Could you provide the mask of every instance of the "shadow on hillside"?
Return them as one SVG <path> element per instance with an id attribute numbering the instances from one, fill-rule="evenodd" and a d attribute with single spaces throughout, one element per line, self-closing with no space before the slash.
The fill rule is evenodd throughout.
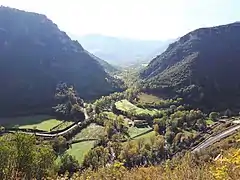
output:
<path id="1" fill-rule="evenodd" d="M 9 117 L 5 117 L 1 118 L 0 116 L 0 126 L 8 127 L 8 128 L 12 127 L 16 127 L 20 126 L 27 125 L 37 124 L 50 119 L 53 119 L 54 117 L 47 115 L 33 115 L 29 116 L 25 116 Z"/>

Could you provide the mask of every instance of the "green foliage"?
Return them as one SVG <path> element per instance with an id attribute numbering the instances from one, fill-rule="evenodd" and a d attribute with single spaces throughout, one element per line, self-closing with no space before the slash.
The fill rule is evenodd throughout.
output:
<path id="1" fill-rule="evenodd" d="M 110 159 L 109 155 L 110 157 L 109 151 L 108 149 L 103 147 L 104 146 L 99 146 L 89 151 L 86 155 L 83 162 L 83 166 L 86 167 L 90 167 L 92 169 L 96 169 L 100 167 L 104 167 L 109 160 L 110 160 Z"/>
<path id="2" fill-rule="evenodd" d="M 12 135 L 5 135 L 0 138 L 0 144 L 1 142 L 0 151 L 1 158 L 0 161 L 0 179 L 13 179 L 17 178 L 30 179 L 40 179 L 47 176 L 53 171 L 55 157 L 53 150 L 49 144 L 41 143 L 37 143 L 36 138 L 32 136 L 20 134 L 14 134 Z"/>
<path id="3" fill-rule="evenodd" d="M 134 101 L 137 97 L 138 91 L 137 89 L 132 89 L 130 88 L 125 91 L 120 93 L 116 92 L 108 96 L 104 96 L 101 98 L 95 101 L 94 105 L 95 105 L 96 112 L 99 113 L 105 111 L 114 111 L 115 109 L 115 103 L 121 100 L 126 99 L 130 101 Z"/>
<path id="4" fill-rule="evenodd" d="M 209 115 L 209 117 L 212 121 L 216 121 L 217 119 L 220 115 L 219 113 L 215 112 L 211 112 Z"/>
<path id="5" fill-rule="evenodd" d="M 172 143 L 175 136 L 175 134 L 172 130 L 171 132 L 171 129 L 167 129 L 166 134 L 165 132 L 165 137 L 166 141 L 170 144 Z"/>
<path id="6" fill-rule="evenodd" d="M 61 136 L 57 137 L 56 136 L 52 142 L 52 144 L 53 148 L 57 155 L 61 155 L 67 150 L 68 146 L 67 142 L 65 138 Z"/>
<path id="7" fill-rule="evenodd" d="M 84 119 L 83 108 L 84 104 L 83 100 L 79 97 L 77 93 L 74 89 L 73 87 L 68 87 L 66 83 L 62 83 L 57 85 L 55 97 L 58 104 L 54 107 L 53 108 L 55 111 L 57 117 L 60 118 L 69 120 L 72 119 L 76 121 L 83 119 Z"/>
<path id="8" fill-rule="evenodd" d="M 115 103 L 116 102 L 122 99 L 124 99 L 125 96 L 124 93 L 114 93 L 108 96 L 104 96 L 101 98 L 95 101 L 94 106 L 95 104 L 96 113 L 99 113 L 105 111 L 111 111 Z"/>
<path id="9" fill-rule="evenodd" d="M 128 132 L 128 128 L 125 124 L 123 117 L 124 116 L 118 116 L 117 118 L 109 121 L 107 121 L 104 123 L 106 136 L 110 139 L 114 136 L 112 135 L 119 135 L 119 138 L 124 138 L 124 134 L 125 136 L 129 136 Z"/>
<path id="10" fill-rule="evenodd" d="M 117 109 L 121 111 L 126 113 L 127 115 L 131 117 L 132 116 L 138 116 L 142 117 L 151 116 L 149 117 L 153 116 L 157 116 L 161 114 L 161 112 L 157 110 L 151 110 L 140 108 L 128 101 L 129 100 L 124 99 L 124 100 L 119 101 L 115 103 Z"/>
<path id="11" fill-rule="evenodd" d="M 68 154 L 75 158 L 76 158 L 76 159 L 79 163 L 80 165 L 83 162 L 84 158 L 85 155 L 94 147 L 95 141 L 87 141 L 83 142 L 80 142 L 72 144 L 70 147 L 66 152 Z"/>
<path id="12" fill-rule="evenodd" d="M 206 110 L 214 109 L 219 111 L 228 108 L 238 108 L 239 104 L 239 94 L 240 88 L 235 85 L 240 83 L 240 80 L 232 81 L 235 77 L 239 75 L 239 55 L 237 49 L 239 45 L 240 37 L 237 32 L 239 30 L 238 23 L 233 23 L 231 24 L 207 28 L 201 28 L 188 33 L 169 46 L 165 52 L 154 58 L 144 70 L 139 74 L 142 81 L 142 88 L 145 92 L 154 93 L 162 96 L 173 97 L 178 96 L 183 97 L 184 101 L 185 102 L 195 107 L 200 107 Z M 231 59 L 231 62 L 226 61 L 226 59 Z M 216 46 L 212 46 L 212 44 L 219 44 Z M 222 40 L 227 37 L 226 41 Z M 229 27 L 231 30 L 228 31 Z M 206 64 L 211 64 L 207 66 Z"/>
<path id="13" fill-rule="evenodd" d="M 59 169 L 59 173 L 61 174 L 65 174 L 67 172 L 72 173 L 77 172 L 80 167 L 80 166 L 77 160 L 72 156 L 68 154 L 63 154 L 65 155 L 61 156 L 60 161 L 59 165 L 58 163 Z"/>
<path id="14" fill-rule="evenodd" d="M 85 157 L 83 164 L 85 168 L 97 169 L 101 167 L 105 167 L 106 165 L 110 163 L 111 164 L 115 162 L 121 162 L 127 167 L 133 167 L 141 165 L 148 165 L 161 162 L 165 157 L 164 144 L 164 138 L 161 136 L 150 136 L 152 137 L 150 141 L 145 141 L 145 140 L 140 138 L 140 139 L 128 142 L 123 145 L 121 143 L 117 142 L 109 142 L 106 147 L 102 146 L 98 146 L 91 150 L 89 152 Z"/>

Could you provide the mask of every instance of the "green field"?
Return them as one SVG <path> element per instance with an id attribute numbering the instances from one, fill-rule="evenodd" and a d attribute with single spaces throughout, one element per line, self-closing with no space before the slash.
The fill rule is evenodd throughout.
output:
<path id="1" fill-rule="evenodd" d="M 27 125 L 19 126 L 20 130 L 21 128 L 25 128 L 34 129 L 35 128 L 39 130 L 50 131 L 51 131 L 51 129 L 58 125 L 62 124 L 63 122 L 63 121 L 55 119 L 47 119 L 49 120 L 45 120 L 41 122 L 40 123 Z M 63 127 L 57 130 L 64 129 L 67 125 L 71 125 L 73 123 L 71 122 L 67 122 L 69 123 L 66 123 L 66 125 L 62 126 Z"/>
<path id="2" fill-rule="evenodd" d="M 117 109 L 124 112 L 132 112 L 137 115 L 138 114 L 145 114 L 154 115 L 158 113 L 160 111 L 156 110 L 151 110 L 140 108 L 136 106 L 127 100 L 125 99 L 126 100 L 122 100 L 115 103 Z"/>
<path id="3" fill-rule="evenodd" d="M 214 124 L 214 121 L 210 120 L 212 119 L 207 119 L 206 121 L 207 125 L 211 125 Z"/>
<path id="4" fill-rule="evenodd" d="M 128 132 L 129 132 L 130 137 L 134 137 L 138 135 L 146 132 L 150 130 L 152 128 L 144 128 L 130 127 Z"/>
<path id="5" fill-rule="evenodd" d="M 71 148 L 67 150 L 67 153 L 71 155 L 77 159 L 79 163 L 82 163 L 84 159 L 84 157 L 89 151 L 89 149 L 90 151 L 92 147 L 93 149 L 94 143 L 96 141 L 88 141 L 84 142 L 81 142 L 74 144 L 73 143 Z"/>
<path id="6" fill-rule="evenodd" d="M 155 136 L 155 132 L 153 131 L 147 133 L 132 139 L 131 140 L 131 141 L 136 142 L 140 139 L 141 139 L 146 143 L 150 143 L 151 139 L 151 137 L 154 137 Z M 128 142 L 127 141 L 122 144 L 124 145 L 128 143 Z"/>
<path id="7" fill-rule="evenodd" d="M 161 99 L 159 97 L 149 94 L 144 93 L 140 93 L 138 96 L 140 102 L 143 103 L 152 103 L 159 102 Z"/>
<path id="8" fill-rule="evenodd" d="M 73 123 L 71 122 L 65 122 L 61 120 L 58 120 L 51 116 L 47 115 L 35 115 L 31 116 L 22 116 L 16 117 L 0 118 L 1 125 L 5 127 L 12 128 L 10 127 L 25 128 L 35 129 L 34 128 L 41 130 L 48 131 L 58 125 L 62 125 L 58 127 L 54 130 L 59 130 L 64 128 L 67 126 L 68 126 Z"/>
<path id="9" fill-rule="evenodd" d="M 69 121 L 61 121 L 61 123 L 56 126 L 52 128 L 52 131 L 55 131 L 64 129 L 73 124 L 75 122 Z"/>
<path id="10" fill-rule="evenodd" d="M 74 137 L 74 140 L 89 139 L 98 139 L 100 135 L 104 135 L 104 127 L 94 124 L 90 124 L 89 126 L 85 128 L 79 133 Z"/>
<path id="11" fill-rule="evenodd" d="M 153 131 L 150 132 L 141 136 L 139 136 L 133 139 L 133 140 L 144 139 L 146 141 L 150 141 L 150 137 L 155 136 L 155 132 Z"/>
<path id="12" fill-rule="evenodd" d="M 104 113 L 107 117 L 109 119 L 113 120 L 117 118 L 117 115 L 112 112 L 110 112 L 104 111 L 106 112 L 102 112 L 103 115 Z"/>

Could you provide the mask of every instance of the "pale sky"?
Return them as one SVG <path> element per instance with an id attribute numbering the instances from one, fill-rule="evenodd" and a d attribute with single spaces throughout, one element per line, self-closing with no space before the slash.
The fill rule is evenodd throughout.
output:
<path id="1" fill-rule="evenodd" d="M 185 34 L 190 31 L 201 27 L 212 26 L 234 22 L 240 20 L 240 0 L 0 0 L 0 5 L 8 6 L 23 10 L 35 12 L 47 15 L 53 22 L 57 24 L 60 29 L 68 33 L 77 35 L 96 34 L 141 39 L 154 39 L 163 40 L 172 38 L 176 38 Z"/>

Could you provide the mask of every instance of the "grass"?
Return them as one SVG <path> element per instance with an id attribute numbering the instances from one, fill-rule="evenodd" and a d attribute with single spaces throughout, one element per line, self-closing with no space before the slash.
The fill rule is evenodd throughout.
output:
<path id="1" fill-rule="evenodd" d="M 104 127 L 94 124 L 90 124 L 89 126 L 85 128 L 79 133 L 74 137 L 74 140 L 87 139 L 96 139 L 94 138 L 98 139 L 100 135 L 104 135 Z"/>
<path id="2" fill-rule="evenodd" d="M 214 124 L 214 121 L 210 120 L 212 119 L 207 119 L 206 121 L 207 125 L 211 125 Z"/>
<path id="3" fill-rule="evenodd" d="M 134 137 L 147 131 L 151 129 L 152 128 L 144 128 L 130 127 L 129 129 L 129 133 L 130 137 Z"/>
<path id="4" fill-rule="evenodd" d="M 23 128 L 35 129 L 34 128 L 41 130 L 47 131 L 51 131 L 52 128 L 62 123 L 63 121 L 55 119 L 49 119 L 47 120 L 46 120 L 36 124 L 27 125 L 19 126 L 20 129 Z"/>
<path id="5" fill-rule="evenodd" d="M 140 93 L 138 96 L 140 102 L 143 103 L 148 103 L 151 104 L 149 103 L 159 102 L 161 99 L 159 97 L 149 94 L 144 93 Z"/>
<path id="6" fill-rule="evenodd" d="M 155 136 L 155 132 L 153 131 L 150 132 L 141 136 L 139 136 L 133 139 L 133 140 L 144 139 L 146 141 L 150 141 L 150 138 L 153 136 Z"/>
<path id="7" fill-rule="evenodd" d="M 125 99 L 126 100 L 122 100 L 115 103 L 117 109 L 124 112 L 133 112 L 137 115 L 138 114 L 148 114 L 152 116 L 158 113 L 160 111 L 156 110 L 151 110 L 140 108 L 136 106 L 127 100 Z"/>
<path id="8" fill-rule="evenodd" d="M 8 128 L 14 127 L 17 128 L 26 128 L 33 129 L 35 128 L 40 130 L 49 131 L 53 128 L 55 127 L 57 128 L 54 130 L 58 130 L 63 129 L 73 123 L 71 122 L 63 122 L 65 121 L 55 119 L 53 116 L 45 115 L 33 115 L 31 116 L 22 116 L 14 117 L 0 118 L 1 125 Z M 56 126 L 60 125 L 61 126 L 57 127 Z"/>
<path id="9" fill-rule="evenodd" d="M 117 115 L 112 112 L 103 112 L 103 114 L 106 114 L 108 119 L 109 119 L 113 120 L 117 118 Z"/>
<path id="10" fill-rule="evenodd" d="M 77 159 L 79 163 L 82 163 L 84 159 L 84 157 L 91 149 L 92 147 L 93 149 L 94 143 L 96 141 L 88 141 L 84 142 L 80 142 L 75 144 L 73 144 L 71 148 L 67 150 L 67 153 L 71 155 Z"/>
<path id="11" fill-rule="evenodd" d="M 73 122 L 71 121 L 62 121 L 61 123 L 56 126 L 52 128 L 52 131 L 55 131 L 64 129 L 73 124 Z"/>

